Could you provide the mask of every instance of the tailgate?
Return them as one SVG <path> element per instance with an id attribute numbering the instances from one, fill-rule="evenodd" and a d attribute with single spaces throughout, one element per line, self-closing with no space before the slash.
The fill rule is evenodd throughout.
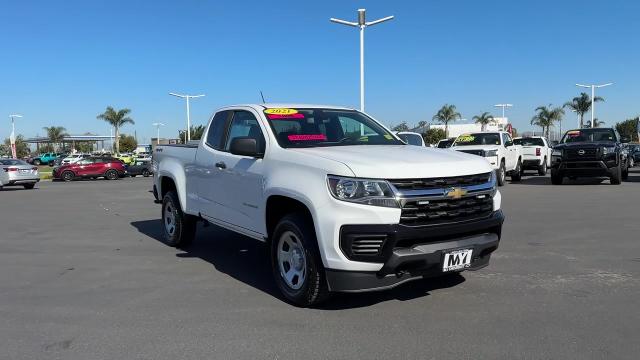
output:
<path id="1" fill-rule="evenodd" d="M 532 157 L 541 156 L 542 154 L 542 147 L 540 146 L 522 146 L 522 152 L 523 156 Z M 538 149 L 538 151 L 536 154 L 536 149 Z"/>

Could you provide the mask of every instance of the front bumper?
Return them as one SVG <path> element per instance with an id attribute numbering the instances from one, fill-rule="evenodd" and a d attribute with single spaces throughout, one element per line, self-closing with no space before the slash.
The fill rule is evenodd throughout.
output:
<path id="1" fill-rule="evenodd" d="M 565 176 L 590 176 L 594 177 L 605 176 L 610 176 L 613 174 L 614 168 L 618 165 L 616 159 L 604 161 L 602 160 L 578 161 L 564 161 L 554 164 L 553 168 L 556 169 Z"/>
<path id="2" fill-rule="evenodd" d="M 341 248 L 349 247 L 350 241 L 359 238 L 376 238 L 384 237 L 384 244 L 376 259 L 384 264 L 378 271 L 351 271 L 326 269 L 328 285 L 331 291 L 342 292 L 357 292 L 381 290 L 397 286 L 405 282 L 422 278 L 442 275 L 442 262 L 445 253 L 458 249 L 473 249 L 471 265 L 464 270 L 478 270 L 488 264 L 491 253 L 497 249 L 500 240 L 502 224 L 504 220 L 503 212 L 499 210 L 492 213 L 488 218 L 461 223 L 432 226 L 412 227 L 400 225 L 344 225 L 341 230 Z"/>

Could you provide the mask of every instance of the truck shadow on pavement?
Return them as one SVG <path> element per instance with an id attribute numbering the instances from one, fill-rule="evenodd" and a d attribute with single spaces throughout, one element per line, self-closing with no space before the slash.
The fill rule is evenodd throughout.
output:
<path id="1" fill-rule="evenodd" d="M 218 271 L 281 300 L 287 302 L 281 295 L 273 280 L 269 255 L 269 248 L 266 244 L 213 225 L 206 227 L 199 225 L 196 238 L 191 245 L 183 249 L 183 253 L 175 254 L 180 258 L 199 258 L 213 265 Z M 431 291 L 455 286 L 465 281 L 464 277 L 456 273 L 450 276 L 412 281 L 390 290 L 377 292 L 356 294 L 336 294 L 326 302 L 316 308 L 322 310 L 338 310 L 363 307 L 387 301 L 407 301 L 429 295 Z M 131 221 L 131 225 L 141 233 L 163 244 L 162 227 L 160 220 Z"/>

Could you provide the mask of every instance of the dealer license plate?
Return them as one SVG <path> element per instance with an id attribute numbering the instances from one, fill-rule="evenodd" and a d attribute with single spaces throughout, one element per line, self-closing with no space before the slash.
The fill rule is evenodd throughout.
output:
<path id="1" fill-rule="evenodd" d="M 20 173 L 25 174 L 29 173 L 32 171 L 28 169 L 22 169 L 21 168 Z"/>
<path id="2" fill-rule="evenodd" d="M 457 250 L 445 253 L 443 261 L 443 272 L 453 271 L 458 270 L 463 270 L 470 267 L 472 258 L 472 249 L 463 249 L 461 250 Z"/>

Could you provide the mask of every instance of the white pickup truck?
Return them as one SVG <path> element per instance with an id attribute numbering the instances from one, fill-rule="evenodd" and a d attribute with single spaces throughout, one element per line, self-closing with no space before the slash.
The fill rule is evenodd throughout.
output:
<path id="1" fill-rule="evenodd" d="M 250 104 L 222 108 L 212 116 L 199 145 L 158 145 L 154 152 L 154 193 L 162 202 L 162 225 L 166 242 L 173 246 L 185 246 L 194 238 L 197 221 L 206 221 L 267 243 L 269 247 L 273 274 L 276 284 L 288 301 L 300 306 L 310 306 L 326 298 L 330 292 L 360 292 L 386 289 L 414 279 L 480 269 L 488 264 L 491 254 L 499 245 L 503 218 L 500 193 L 497 189 L 495 176 L 489 164 L 481 158 L 452 151 L 406 145 L 378 122 L 365 114 L 349 108 L 290 104 Z"/>
<path id="2" fill-rule="evenodd" d="M 499 186 L 504 185 L 506 175 L 510 176 L 512 181 L 521 181 L 523 153 L 522 146 L 514 144 L 509 133 L 504 131 L 492 131 L 488 132 L 482 132 L 459 135 L 453 144 L 451 149 L 462 152 L 477 155 L 485 158 L 496 172 L 497 180 Z"/>
<path id="3" fill-rule="evenodd" d="M 552 149 L 545 137 L 537 136 L 533 136 L 531 137 L 518 137 L 513 139 L 514 144 L 522 146 L 523 152 L 523 160 L 522 162 L 523 170 L 527 170 L 532 169 L 537 171 L 539 175 L 543 176 L 547 174 L 547 170 L 551 165 L 551 155 Z"/>

